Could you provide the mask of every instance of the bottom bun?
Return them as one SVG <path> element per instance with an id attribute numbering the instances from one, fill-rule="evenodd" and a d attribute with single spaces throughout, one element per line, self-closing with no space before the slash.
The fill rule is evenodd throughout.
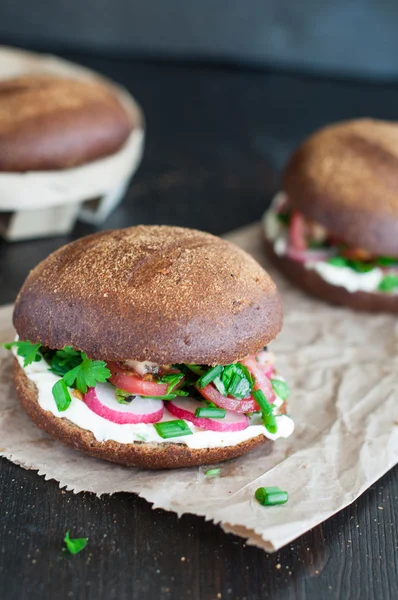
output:
<path id="1" fill-rule="evenodd" d="M 24 370 L 15 358 L 14 367 L 14 380 L 19 400 L 23 408 L 34 423 L 64 444 L 79 450 L 93 457 L 132 467 L 139 467 L 151 469 L 168 469 L 213 464 L 240 456 L 267 442 L 267 451 L 271 452 L 272 442 L 262 435 L 250 439 L 233 446 L 215 448 L 191 449 L 183 443 L 156 443 L 136 442 L 129 444 L 122 444 L 111 440 L 103 442 L 98 441 L 91 432 L 80 428 L 65 418 L 59 418 L 41 408 L 38 402 L 38 394 L 36 386 L 26 375 Z"/>
<path id="2" fill-rule="evenodd" d="M 398 295 L 390 294 L 369 293 L 361 291 L 355 292 L 350 292 L 343 287 L 330 284 L 323 279 L 315 270 L 306 268 L 303 264 L 291 259 L 286 256 L 280 256 L 275 253 L 272 243 L 265 241 L 267 253 L 274 265 L 294 284 L 312 295 L 322 299 L 332 304 L 343 305 L 361 311 L 398 313 Z"/>

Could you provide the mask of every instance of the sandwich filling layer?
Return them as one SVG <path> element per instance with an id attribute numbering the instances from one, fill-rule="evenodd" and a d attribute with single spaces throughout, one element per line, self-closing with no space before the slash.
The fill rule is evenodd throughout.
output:
<path id="1" fill-rule="evenodd" d="M 262 434 L 272 440 L 289 437 L 295 427 L 292 420 L 286 413 L 286 398 L 289 392 L 285 380 L 275 373 L 272 354 L 266 350 L 232 365 L 210 367 L 195 365 L 173 365 L 159 366 L 149 362 L 126 361 L 124 364 L 90 360 L 84 353 L 68 347 L 61 350 L 49 350 L 28 342 L 17 341 L 9 345 L 29 380 L 35 384 L 38 392 L 38 402 L 41 408 L 60 418 L 64 418 L 85 430 L 90 431 L 99 443 L 110 440 L 127 444 L 136 442 L 159 443 L 182 443 L 193 449 L 233 446 Z"/>
<path id="2" fill-rule="evenodd" d="M 273 245 L 274 252 L 280 256 L 285 256 L 301 264 L 307 269 L 315 270 L 320 277 L 332 285 L 342 287 L 352 293 L 360 291 L 377 294 L 398 294 L 398 257 L 376 256 L 361 248 L 352 248 L 327 231 L 323 226 L 310 220 L 293 208 L 288 197 L 281 191 L 274 199 L 264 218 L 265 233 L 267 238 Z"/>

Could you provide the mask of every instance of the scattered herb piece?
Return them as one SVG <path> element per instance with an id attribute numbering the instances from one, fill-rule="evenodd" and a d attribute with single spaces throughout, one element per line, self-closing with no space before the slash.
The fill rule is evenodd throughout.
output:
<path id="1" fill-rule="evenodd" d="M 192 364 L 186 364 L 185 366 L 194 373 L 200 376 L 204 374 L 204 370 L 201 366 Z M 180 365 L 177 365 L 177 369 L 179 366 Z"/>
<path id="2" fill-rule="evenodd" d="M 327 262 L 332 265 L 338 267 L 344 267 L 349 268 L 359 273 L 364 273 L 372 271 L 375 267 L 375 265 L 371 263 L 364 262 L 359 260 L 348 259 L 342 256 L 335 256 L 328 259 Z"/>
<path id="3" fill-rule="evenodd" d="M 169 421 L 157 423 L 154 423 L 154 426 L 159 436 L 165 439 L 183 436 L 192 434 L 192 431 L 184 420 L 172 420 L 174 421 Z"/>
<path id="4" fill-rule="evenodd" d="M 255 497 L 260 504 L 264 506 L 271 506 L 285 504 L 288 500 L 288 492 L 284 491 L 277 487 L 269 487 L 267 488 L 263 487 L 259 487 L 255 493 Z"/>
<path id="5" fill-rule="evenodd" d="M 209 479 L 217 477 L 220 475 L 221 469 L 219 468 L 214 468 L 207 470 L 205 473 L 205 477 Z"/>
<path id="6" fill-rule="evenodd" d="M 225 417 L 226 415 L 226 410 L 221 408 L 214 407 L 201 407 L 196 409 L 195 413 L 195 417 L 204 418 L 216 418 L 221 419 Z"/>
<path id="7" fill-rule="evenodd" d="M 287 383 L 284 380 L 276 379 L 271 378 L 271 383 L 274 390 L 278 397 L 282 399 L 283 400 L 287 400 L 290 394 L 290 390 Z"/>
<path id="8" fill-rule="evenodd" d="M 56 403 L 57 409 L 61 412 L 65 411 L 70 405 L 72 400 L 67 386 L 64 380 L 60 378 L 54 385 L 52 389 L 52 393 Z"/>
<path id="9" fill-rule="evenodd" d="M 390 292 L 398 288 L 398 275 L 390 274 L 384 276 L 384 277 L 379 284 L 378 289 L 379 291 L 386 292 Z"/>
<path id="10" fill-rule="evenodd" d="M 40 343 L 34 344 L 29 341 L 14 341 L 16 342 L 7 343 L 3 344 L 5 349 L 10 350 L 12 347 L 16 347 L 18 356 L 24 357 L 24 368 L 34 362 L 38 362 L 41 360 L 41 356 L 40 351 L 41 345 Z"/>
<path id="11" fill-rule="evenodd" d="M 71 554 L 75 555 L 82 551 L 86 546 L 89 538 L 70 538 L 69 531 L 67 531 L 64 539 L 64 543 L 66 547 L 65 549 Z"/>

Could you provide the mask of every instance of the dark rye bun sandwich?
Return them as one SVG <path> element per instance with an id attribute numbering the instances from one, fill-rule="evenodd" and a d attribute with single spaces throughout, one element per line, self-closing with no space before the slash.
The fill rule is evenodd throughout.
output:
<path id="1" fill-rule="evenodd" d="M 24 75 L 0 82 L 0 172 L 17 172 L 65 169 L 78 166 L 112 154 L 119 150 L 126 141 L 134 126 L 130 116 L 109 88 L 102 84 L 47 75 Z"/>
<path id="2" fill-rule="evenodd" d="M 303 142 L 295 152 L 288 163 L 283 175 L 282 193 L 278 194 L 265 218 L 268 253 L 277 267 L 293 282 L 308 292 L 332 303 L 344 305 L 360 310 L 398 312 L 398 123 L 363 119 L 339 123 L 320 130 Z"/>
<path id="3" fill-rule="evenodd" d="M 60 248 L 31 271 L 16 300 L 13 320 L 19 339 L 7 345 L 15 354 L 15 384 L 21 404 L 33 421 L 57 439 L 92 456 L 127 465 L 151 468 L 175 468 L 213 463 L 241 455 L 266 442 L 290 435 L 294 425 L 286 414 L 287 383 L 275 371 L 272 354 L 265 347 L 278 333 L 282 324 L 281 302 L 272 279 L 249 255 L 229 242 L 199 231 L 168 226 L 138 226 L 94 234 Z"/>

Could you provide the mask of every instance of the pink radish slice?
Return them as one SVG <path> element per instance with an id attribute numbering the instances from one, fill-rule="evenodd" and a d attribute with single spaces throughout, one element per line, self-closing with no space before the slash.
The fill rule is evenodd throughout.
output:
<path id="1" fill-rule="evenodd" d="M 271 382 L 256 361 L 254 357 L 250 356 L 240 361 L 248 368 L 249 372 L 253 375 L 255 380 L 254 387 L 255 390 L 262 390 L 269 403 L 273 403 L 275 401 L 276 395 L 273 389 Z"/>
<path id="2" fill-rule="evenodd" d="M 94 388 L 89 388 L 87 392 L 84 396 L 84 402 L 93 412 L 109 421 L 120 424 L 156 423 L 163 417 L 164 405 L 163 400 L 155 400 L 143 398 L 137 396 L 129 404 L 121 404 L 116 401 L 116 388 L 112 385 L 108 383 L 100 383 Z"/>
<path id="3" fill-rule="evenodd" d="M 330 250 L 298 250 L 290 246 L 289 245 L 286 251 L 286 255 L 293 260 L 303 263 L 308 262 L 314 262 L 325 261 L 329 258 L 334 255 L 334 252 Z"/>
<path id="4" fill-rule="evenodd" d="M 195 412 L 197 408 L 204 408 L 208 406 L 204 403 L 191 399 L 175 399 L 166 403 L 166 409 L 174 416 L 180 419 L 192 422 L 195 426 L 202 429 L 223 432 L 231 432 L 244 430 L 248 427 L 249 421 L 245 415 L 231 412 L 227 410 L 224 418 L 218 419 L 195 417 Z"/>

